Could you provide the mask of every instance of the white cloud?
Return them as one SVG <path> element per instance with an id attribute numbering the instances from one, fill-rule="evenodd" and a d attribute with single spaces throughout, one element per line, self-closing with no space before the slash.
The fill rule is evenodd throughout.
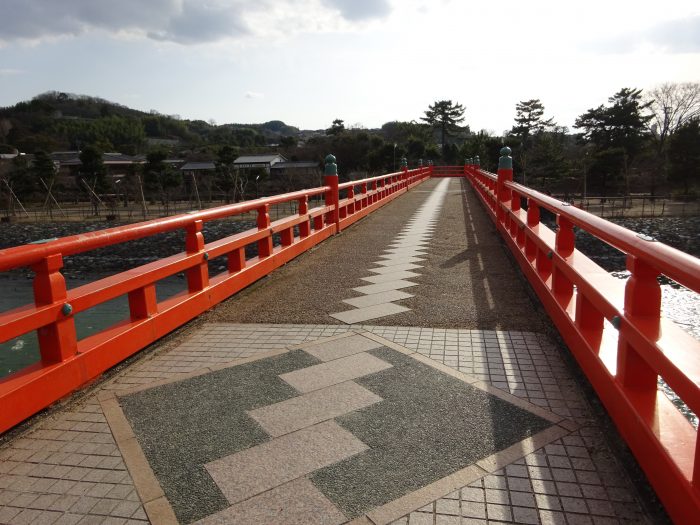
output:
<path id="1" fill-rule="evenodd" d="M 161 41 L 168 41 L 186 45 L 214 42 L 240 38 L 251 35 L 261 35 L 283 29 L 285 33 L 311 32 L 339 27 L 327 23 L 335 13 L 340 13 L 342 22 L 354 24 L 387 16 L 391 10 L 388 0 L 148 0 L 121 0 L 116 4 L 111 0 L 2 0 L 2 15 L 0 19 L 0 42 L 25 41 L 40 41 L 51 37 L 77 36 L 98 30 L 106 31 L 114 35 L 135 35 Z"/>
<path id="2" fill-rule="evenodd" d="M 625 54 L 640 51 L 660 51 L 668 53 L 700 53 L 700 14 L 677 19 L 669 20 L 657 23 L 645 29 L 640 29 L 597 39 L 584 44 L 584 49 L 602 54 L 615 53 Z"/>
<path id="3" fill-rule="evenodd" d="M 244 96 L 248 99 L 259 99 L 264 98 L 264 94 L 263 93 L 251 91 L 247 91 Z"/>
<path id="4" fill-rule="evenodd" d="M 322 3 L 332 8 L 339 10 L 342 16 L 348 20 L 355 21 L 379 18 L 384 18 L 390 14 L 391 8 L 387 0 L 322 0 Z"/>
<path id="5" fill-rule="evenodd" d="M 0 68 L 0 76 L 11 76 L 20 75 L 24 73 L 24 71 L 19 69 L 7 68 Z"/>

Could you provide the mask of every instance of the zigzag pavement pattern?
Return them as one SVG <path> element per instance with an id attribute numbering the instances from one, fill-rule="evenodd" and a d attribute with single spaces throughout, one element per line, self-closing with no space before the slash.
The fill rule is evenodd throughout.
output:
<path id="1" fill-rule="evenodd" d="M 342 300 L 354 308 L 346 311 L 331 313 L 330 316 L 347 324 L 354 324 L 407 311 L 411 309 L 394 302 L 409 298 L 414 296 L 402 290 L 419 285 L 407 279 L 418 277 L 422 274 L 413 271 L 422 267 L 419 263 L 423 260 L 421 256 L 426 252 L 447 193 L 449 179 L 443 179 L 435 188 L 429 197 L 410 219 L 405 227 L 374 264 L 379 266 L 368 270 L 375 274 L 361 279 L 371 284 L 353 288 L 353 291 L 364 294 L 358 297 Z"/>

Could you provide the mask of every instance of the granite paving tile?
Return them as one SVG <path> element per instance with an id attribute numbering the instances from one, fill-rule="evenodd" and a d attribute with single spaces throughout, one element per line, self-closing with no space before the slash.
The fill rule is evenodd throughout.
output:
<path id="1" fill-rule="evenodd" d="M 328 421 L 272 440 L 207 464 L 206 469 L 230 503 L 237 503 L 268 490 L 364 451 L 367 446 L 333 421 Z"/>
<path id="2" fill-rule="evenodd" d="M 344 337 L 317 344 L 308 345 L 302 348 L 305 352 L 310 354 L 323 362 L 330 361 L 381 347 L 381 343 L 360 335 L 352 335 L 354 336 Z"/>
<path id="3" fill-rule="evenodd" d="M 379 396 L 351 381 L 342 383 L 318 390 L 274 404 L 252 410 L 247 413 L 259 423 L 264 430 L 274 438 L 348 413 L 369 406 L 382 400 Z"/>
<path id="4" fill-rule="evenodd" d="M 369 294 L 349 299 L 344 299 L 343 302 L 357 308 L 362 308 L 390 302 L 397 301 L 414 297 L 414 295 L 398 290 L 388 290 L 390 291 L 380 292 L 373 294 Z"/>
<path id="5" fill-rule="evenodd" d="M 395 280 L 408 279 L 421 276 L 421 274 L 409 271 L 399 271 L 383 274 L 367 277 L 362 277 L 361 280 L 372 283 L 376 284 Z"/>
<path id="6" fill-rule="evenodd" d="M 337 525 L 347 521 L 346 517 L 306 478 L 300 478 L 253 497 L 199 521 L 195 525 L 226 525 L 238 523 L 243 524 L 268 525 Z"/>
<path id="7" fill-rule="evenodd" d="M 416 270 L 423 267 L 420 265 L 410 263 L 406 263 L 387 267 L 385 266 L 377 268 L 370 268 L 369 271 L 378 274 L 384 274 L 396 272 L 401 271 L 405 271 Z"/>
<path id="8" fill-rule="evenodd" d="M 360 353 L 343 358 L 282 374 L 278 376 L 300 392 L 306 393 L 384 370 L 391 367 L 392 365 L 367 353 Z"/>
<path id="9" fill-rule="evenodd" d="M 370 294 L 378 293 L 393 290 L 397 290 L 418 285 L 418 283 L 404 280 L 392 280 L 392 281 L 353 288 L 353 290 L 361 293 Z"/>
<path id="10" fill-rule="evenodd" d="M 330 314 L 330 316 L 347 324 L 353 324 L 404 312 L 410 310 L 407 307 L 389 302 L 386 302 L 364 307 Z M 394 283 L 398 281 L 390 281 Z"/>

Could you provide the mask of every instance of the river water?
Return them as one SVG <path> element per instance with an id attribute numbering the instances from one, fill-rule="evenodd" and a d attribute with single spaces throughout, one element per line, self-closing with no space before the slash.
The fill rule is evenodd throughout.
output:
<path id="1" fill-rule="evenodd" d="M 66 258 L 64 271 L 69 289 L 100 278 L 182 251 L 184 244 L 183 232 L 177 231 L 94 251 L 89 253 Z M 700 258 L 700 217 L 664 218 L 625 218 L 612 220 L 624 227 L 649 236 Z M 700 295 L 666 279 L 662 281 L 662 313 L 700 341 Z M 39 239 L 59 237 L 99 229 L 101 224 L 84 225 L 73 223 L 54 223 L 50 224 L 17 224 L 1 225 L 0 249 L 27 243 Z M 129 316 L 126 297 L 121 297 L 76 315 L 76 327 L 79 340 Z M 30 333 L 0 345 L 0 378 L 39 360 L 38 346 L 35 333 Z M 625 269 L 625 255 L 584 232 L 578 231 L 576 235 L 576 247 L 617 278 L 626 279 L 630 275 Z M 0 275 L 0 312 L 32 303 L 31 271 L 24 269 Z M 208 242 L 254 227 L 253 222 L 223 220 L 206 223 L 204 233 Z M 186 288 L 184 275 L 176 275 L 157 283 L 157 294 L 159 301 Z M 226 269 L 222 259 L 210 261 L 210 271 L 212 275 Z M 696 426 L 697 418 L 679 401 L 679 407 Z M 543 215 L 542 221 L 553 226 L 553 218 Z M 661 384 L 671 398 L 678 401 L 665 384 Z"/>

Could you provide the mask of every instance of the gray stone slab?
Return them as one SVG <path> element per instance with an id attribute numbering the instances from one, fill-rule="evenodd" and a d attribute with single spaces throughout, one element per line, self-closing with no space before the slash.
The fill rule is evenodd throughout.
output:
<path id="1" fill-rule="evenodd" d="M 332 361 L 312 366 L 289 373 L 279 375 L 279 377 L 300 392 L 305 393 L 309 392 L 378 372 L 391 367 L 391 365 L 367 353 L 361 353 Z"/>
<path id="2" fill-rule="evenodd" d="M 417 252 L 409 250 L 410 251 L 405 251 L 401 253 L 382 253 L 379 257 L 383 259 L 388 259 L 399 260 L 409 262 L 416 262 L 414 261 L 405 261 L 408 259 L 419 257 L 427 257 L 427 254 L 421 252 Z"/>
<path id="3" fill-rule="evenodd" d="M 410 263 L 401 264 L 395 265 L 388 267 L 370 268 L 369 271 L 378 274 L 383 274 L 392 273 L 398 271 L 407 271 L 422 268 L 422 266 L 415 264 Z"/>
<path id="4" fill-rule="evenodd" d="M 424 258 L 416 257 L 388 257 L 390 258 L 380 260 L 373 263 L 382 266 L 387 267 L 401 264 L 414 263 L 419 263 L 424 261 Z M 386 255 L 382 257 L 387 257 Z"/>
<path id="5" fill-rule="evenodd" d="M 403 280 L 396 280 L 387 282 L 375 284 L 353 288 L 354 291 L 367 294 L 373 294 L 391 290 L 397 290 L 417 285 L 419 283 Z"/>
<path id="6" fill-rule="evenodd" d="M 399 313 L 410 310 L 409 308 L 389 302 L 364 307 L 330 314 L 330 316 L 343 322 L 349 324 L 353 324 L 362 322 Z"/>
<path id="7" fill-rule="evenodd" d="M 343 460 L 366 450 L 367 446 L 334 422 L 329 421 L 286 435 L 207 464 L 206 469 L 228 501 L 234 504 L 281 485 L 287 482 Z"/>
<path id="8" fill-rule="evenodd" d="M 408 271 L 396 271 L 394 272 L 366 277 L 360 278 L 364 281 L 375 284 L 392 281 L 404 279 L 408 279 L 421 276 L 421 274 L 416 273 Z"/>
<path id="9" fill-rule="evenodd" d="M 428 248 L 424 247 L 417 247 L 413 248 L 390 248 L 383 251 L 386 253 L 399 255 L 397 254 L 418 255 L 424 255 Z"/>
<path id="10" fill-rule="evenodd" d="M 407 237 L 405 238 L 398 238 L 388 245 L 391 247 L 408 246 L 424 246 L 430 244 L 430 237 Z"/>
<path id="11" fill-rule="evenodd" d="M 310 345 L 303 350 L 324 362 L 330 361 L 381 347 L 383 345 L 369 338 L 358 335 L 340 338 L 318 344 Z M 370 296 L 360 297 L 363 299 Z M 403 292 L 395 292 L 398 294 Z"/>
<path id="12" fill-rule="evenodd" d="M 357 308 L 363 308 L 379 304 L 401 300 L 413 297 L 413 295 L 397 290 L 391 290 L 389 291 L 366 295 L 359 297 L 343 300 L 343 302 Z"/>
<path id="13" fill-rule="evenodd" d="M 269 434 L 275 438 L 360 409 L 381 401 L 380 397 L 351 381 L 342 383 L 318 390 L 278 403 L 255 409 L 247 413 Z M 375 343 L 375 348 L 381 346 Z"/>
<path id="14" fill-rule="evenodd" d="M 315 486 L 308 478 L 299 478 L 269 491 L 237 504 L 199 521 L 194 525 L 219 525 L 242 524 L 271 525 L 338 525 L 348 520 Z"/>
<path id="15" fill-rule="evenodd" d="M 399 242 L 420 242 L 418 243 L 426 242 L 430 242 L 432 235 L 427 233 L 418 235 L 414 234 L 406 235 L 399 235 L 395 238 L 394 243 Z"/>

